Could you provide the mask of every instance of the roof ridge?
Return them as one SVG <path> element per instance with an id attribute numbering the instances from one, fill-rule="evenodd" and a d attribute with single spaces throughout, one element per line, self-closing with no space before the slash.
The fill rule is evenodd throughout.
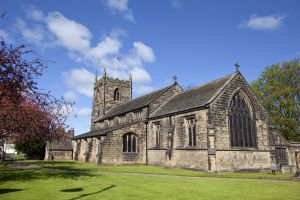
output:
<path id="1" fill-rule="evenodd" d="M 173 83 L 173 84 L 166 87 L 160 89 L 152 92 L 150 93 L 149 94 L 149 95 L 155 92 L 157 92 L 161 90 L 162 90 L 160 94 L 164 93 L 166 91 L 174 85 L 177 83 Z M 147 105 L 156 99 L 158 97 L 156 97 L 154 98 L 147 103 L 145 104 Z M 147 95 L 148 94 L 141 96 L 142 97 Z"/>
<path id="2" fill-rule="evenodd" d="M 236 73 L 232 74 L 230 74 L 219 78 L 208 82 L 206 82 L 197 86 L 184 91 L 185 92 L 201 88 L 201 87 L 205 86 L 214 82 L 220 81 L 222 79 L 227 78 L 231 76 L 236 75 Z"/>
<path id="3" fill-rule="evenodd" d="M 239 71 L 236 72 L 230 75 L 224 77 L 222 78 L 229 77 L 230 77 L 216 93 L 216 94 L 212 96 L 210 100 L 209 99 L 208 103 L 211 103 L 221 92 L 233 79 L 236 75 L 240 73 Z"/>
<path id="4" fill-rule="evenodd" d="M 156 99 L 161 95 L 166 92 L 166 91 L 172 87 L 174 87 L 172 86 L 178 83 L 172 83 L 174 84 L 170 85 L 167 87 L 161 89 L 159 89 L 163 91 L 157 96 L 150 101 L 145 105 L 147 105 L 154 101 Z M 157 92 L 159 91 L 158 89 Z"/>
<path id="5" fill-rule="evenodd" d="M 174 85 L 178 83 L 174 83 L 168 86 L 151 92 L 147 94 L 141 96 L 137 98 L 131 100 L 125 103 L 119 105 L 115 107 L 110 110 L 101 118 L 97 119 L 97 121 L 106 119 L 132 111 L 146 106 L 150 104 L 152 102 L 162 94 Z M 143 103 L 143 105 L 137 107 L 129 111 L 124 111 L 117 114 L 113 114 L 111 117 L 109 114 L 110 113 L 113 111 L 117 110 L 125 106 L 138 101 L 142 99 L 142 98 L 146 98 L 148 96 L 152 97 L 150 96 L 153 95 L 155 96 L 149 99 L 150 100 L 145 99 L 145 103 Z M 156 93 L 158 94 L 155 94 Z"/>
<path id="6" fill-rule="evenodd" d="M 239 72 L 235 72 L 235 73 L 221 77 L 217 79 L 205 83 L 198 86 L 182 92 L 177 94 L 173 96 L 165 102 L 158 108 L 149 116 L 150 118 L 160 116 L 162 115 L 161 111 L 161 109 L 164 109 L 164 106 L 169 103 L 173 101 L 176 101 L 177 98 L 183 98 L 187 95 L 189 95 L 194 92 L 203 88 L 206 90 L 206 87 L 212 86 L 216 83 L 216 85 L 222 83 L 220 86 L 218 86 L 217 90 L 214 95 L 213 95 L 207 100 L 206 100 L 205 104 L 209 104 L 223 89 L 238 73 Z M 189 109 L 194 109 L 198 107 L 200 106 L 198 105 L 190 106 Z M 176 112 L 180 112 L 185 110 L 188 108 L 181 108 L 176 111 Z M 174 113 L 172 112 L 167 112 L 169 113 L 164 113 L 163 115 Z M 225 81 L 223 84 L 222 81 Z M 205 105 L 200 105 L 203 106 Z"/>

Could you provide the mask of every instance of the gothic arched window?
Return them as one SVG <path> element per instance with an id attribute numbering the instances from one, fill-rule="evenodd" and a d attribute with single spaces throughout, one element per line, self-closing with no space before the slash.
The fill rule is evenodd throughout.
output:
<path id="1" fill-rule="evenodd" d="M 119 89 L 120 88 L 116 88 L 114 91 L 114 101 L 121 101 L 121 95 Z"/>
<path id="2" fill-rule="evenodd" d="M 137 138 L 134 134 L 130 133 L 123 135 L 123 152 L 137 152 Z"/>
<path id="3" fill-rule="evenodd" d="M 188 137 L 188 146 L 192 147 L 195 146 L 196 146 L 196 122 L 194 117 L 192 117 L 184 119 L 186 120 L 186 134 Z"/>
<path id="4" fill-rule="evenodd" d="M 256 130 L 254 117 L 248 105 L 245 100 L 244 95 L 240 92 L 238 92 L 232 99 L 230 104 L 229 111 L 229 125 L 231 140 L 231 146 L 234 147 L 256 147 Z"/>

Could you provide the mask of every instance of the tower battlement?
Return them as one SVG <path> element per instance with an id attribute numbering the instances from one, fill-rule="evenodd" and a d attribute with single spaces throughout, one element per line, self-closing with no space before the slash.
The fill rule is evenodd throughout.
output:
<path id="1" fill-rule="evenodd" d="M 109 77 L 106 75 L 106 71 L 104 67 L 103 71 L 102 76 L 99 80 L 96 74 L 94 85 L 93 106 L 91 120 L 91 130 L 93 130 L 94 125 L 94 121 L 102 117 L 110 110 L 115 107 L 119 105 L 127 102 L 131 100 L 132 98 L 132 80 L 131 75 L 130 75 L 128 80 L 122 80 L 117 78 Z"/>

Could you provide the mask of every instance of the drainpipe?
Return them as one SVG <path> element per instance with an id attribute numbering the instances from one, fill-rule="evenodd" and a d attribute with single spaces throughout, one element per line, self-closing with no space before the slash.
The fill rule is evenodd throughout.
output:
<path id="1" fill-rule="evenodd" d="M 148 165 L 148 125 L 149 111 L 149 105 L 147 108 L 147 117 L 145 122 L 146 126 L 146 165 Z"/>

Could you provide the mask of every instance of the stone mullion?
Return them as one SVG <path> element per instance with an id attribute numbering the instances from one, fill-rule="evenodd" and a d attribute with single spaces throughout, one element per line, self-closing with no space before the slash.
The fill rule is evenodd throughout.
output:
<path id="1" fill-rule="evenodd" d="M 243 131 L 245 139 L 245 147 L 249 147 L 249 139 L 247 131 L 247 124 L 246 126 L 247 122 L 247 113 L 244 113 L 243 118 Z"/>
<path id="2" fill-rule="evenodd" d="M 158 128 L 158 146 L 161 146 L 161 127 L 159 123 Z"/>
<path id="3" fill-rule="evenodd" d="M 196 126 L 194 122 L 193 125 L 193 146 L 196 146 L 197 142 L 196 144 Z"/>
<path id="4" fill-rule="evenodd" d="M 246 124 L 246 133 L 248 140 L 248 147 L 252 147 L 252 139 L 251 136 L 252 138 L 251 133 L 249 130 L 249 118 L 248 114 L 245 118 Z"/>
<path id="5" fill-rule="evenodd" d="M 235 115 L 236 123 L 235 128 L 236 132 L 236 136 L 237 140 L 236 141 L 236 145 L 234 146 L 241 146 L 239 145 L 240 141 L 239 126 L 239 116 L 237 112 Z"/>
<path id="6" fill-rule="evenodd" d="M 256 121 L 254 120 L 252 120 L 252 124 L 251 122 L 252 126 L 251 130 L 253 142 L 253 147 L 257 147 L 257 140 L 256 139 L 257 135 L 255 134 L 256 132 Z"/>
<path id="7" fill-rule="evenodd" d="M 229 125 L 231 136 L 230 140 L 231 138 L 231 146 L 234 146 L 235 135 L 234 134 L 233 125 L 232 127 L 233 119 L 232 114 L 230 114 L 229 117 Z"/>
<path id="8" fill-rule="evenodd" d="M 191 126 L 189 122 L 188 123 L 188 127 L 189 141 L 189 146 L 192 146 L 192 135 Z"/>
<path id="9" fill-rule="evenodd" d="M 242 145 L 240 146 L 245 147 L 246 145 L 246 137 L 245 139 L 246 134 L 244 132 L 244 115 L 241 111 L 240 117 L 241 129 L 242 143 Z"/>

